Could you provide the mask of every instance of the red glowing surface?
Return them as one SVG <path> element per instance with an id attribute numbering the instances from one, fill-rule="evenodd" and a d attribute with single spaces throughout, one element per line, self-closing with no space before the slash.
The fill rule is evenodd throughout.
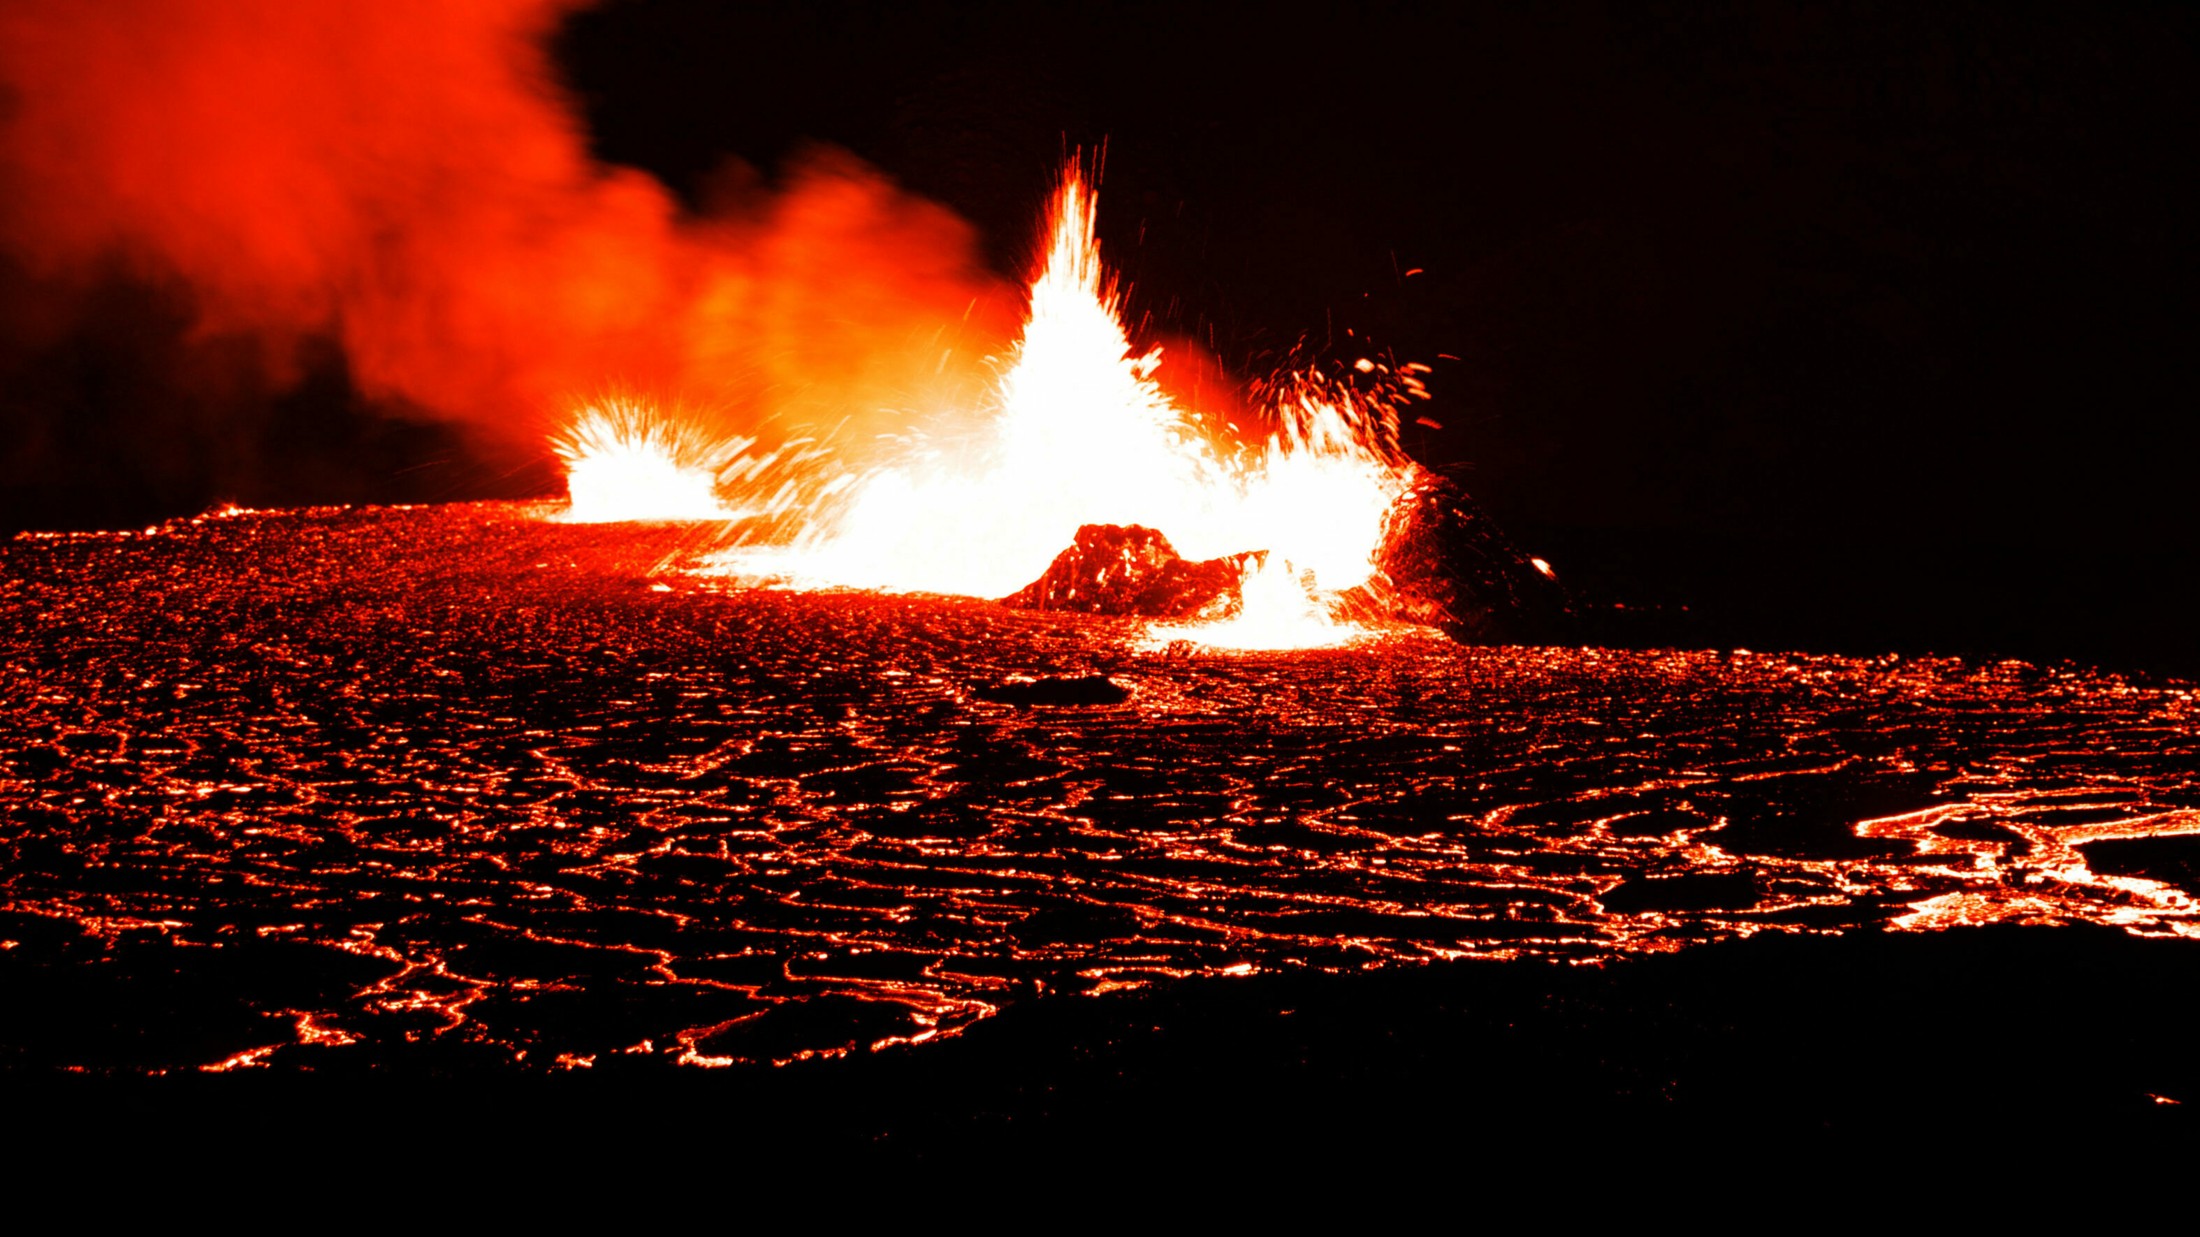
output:
<path id="1" fill-rule="evenodd" d="M 93 1069 L 282 1068 L 431 1051 L 550 1070 L 627 1054 L 693 1064 L 786 1060 L 948 1036 L 1018 999 L 1117 991 L 1185 976 L 1405 966 L 1452 958 L 1606 959 L 1768 933 L 1920 932 L 1984 922 L 2108 924 L 2142 936 L 2200 936 L 2194 890 L 2121 860 L 2119 847 L 2200 844 L 2191 777 L 2200 743 L 2195 691 L 2007 663 L 1460 646 L 1408 628 L 1342 650 L 1208 656 L 1145 652 L 1141 621 L 1027 613 L 972 600 L 748 590 L 656 565 L 692 552 L 690 529 L 560 525 L 539 508 L 481 507 L 222 514 L 127 535 L 22 537 L 0 548 L 0 952 L 19 976 L 68 978 L 41 1060 Z M 1120 702 L 1049 707 L 993 699 L 1007 678 L 1095 671 L 1128 689 Z"/>
<path id="2" fill-rule="evenodd" d="M 991 388 L 965 405 L 910 420 L 889 445 L 866 441 L 854 458 L 832 441 L 769 450 L 747 439 L 712 446 L 695 422 L 636 404 L 625 435 L 605 433 L 599 407 L 582 409 L 561 444 L 574 494 L 567 519 L 710 518 L 709 476 L 717 475 L 723 504 L 764 518 L 728 531 L 740 544 L 703 564 L 703 571 L 750 584 L 999 597 L 1034 580 L 1085 524 L 1136 524 L 1158 529 L 1188 558 L 1265 552 L 1228 619 L 1165 628 L 1154 637 L 1245 650 L 1335 646 L 1363 633 L 1333 616 L 1337 593 L 1368 583 L 1392 503 L 1411 483 L 1414 467 L 1395 452 L 1395 401 L 1419 391 L 1418 366 L 1408 366 L 1373 397 L 1308 372 L 1271 385 L 1257 426 L 1241 427 L 1169 396 L 1153 376 L 1162 354 L 1136 348 L 1122 320 L 1121 293 L 1102 263 L 1094 228 L 1099 196 L 1073 166 L 1053 197 L 1043 261 L 1031 284 L 1023 328 Z M 680 474 L 675 457 L 714 462 Z"/>

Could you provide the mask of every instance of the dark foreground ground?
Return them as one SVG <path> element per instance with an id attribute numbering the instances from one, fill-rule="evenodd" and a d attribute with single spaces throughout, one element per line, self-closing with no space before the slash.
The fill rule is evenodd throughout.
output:
<path id="1" fill-rule="evenodd" d="M 2082 1151 L 2123 1159 L 2189 1145 L 2200 1122 L 2200 1058 L 2192 1050 L 2200 943 L 2135 939 L 2109 928 L 1997 928 L 1825 938 L 1767 937 L 1599 966 L 1463 963 L 1373 974 L 1191 981 L 1146 992 L 1022 1003 L 949 1042 L 844 1058 L 710 1072 L 611 1062 L 580 1076 L 518 1078 L 449 1071 L 430 1061 L 342 1073 L 9 1080 L 10 1107 L 66 1149 L 112 1143 L 116 1131 L 137 1131 L 136 1152 L 170 1165 L 199 1155 L 351 1176 L 434 1163 L 615 1184 L 618 1174 L 708 1168 L 730 1182 L 766 1169 L 916 1168 L 948 1182 L 1012 1169 L 1064 1173 L 1124 1167 L 1213 1182 L 1230 1172 L 1442 1170 L 1450 1181 L 1495 1180 L 1501 1165 L 1574 1166 L 1597 1173 L 1686 1161 L 1713 1175 L 1744 1165 L 1806 1176 L 1861 1157 L 1920 1172 L 1980 1153 Z"/>

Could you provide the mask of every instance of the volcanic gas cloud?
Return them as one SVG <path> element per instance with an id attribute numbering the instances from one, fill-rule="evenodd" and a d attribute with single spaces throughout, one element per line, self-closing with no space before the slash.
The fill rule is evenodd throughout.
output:
<path id="1" fill-rule="evenodd" d="M 256 340 L 253 351 L 279 381 L 305 340 L 340 340 L 356 382 L 395 407 L 456 419 L 483 433 L 534 442 L 607 387 L 659 401 L 693 398 L 702 429 L 720 437 L 761 423 L 842 425 L 861 438 L 866 417 L 970 399 L 992 376 L 979 360 L 1012 338 L 1017 298 L 974 263 L 969 229 L 948 211 L 905 194 L 850 156 L 820 149 L 787 169 L 776 192 L 730 192 L 706 214 L 685 207 L 648 175 L 592 160 L 577 110 L 555 83 L 543 42 L 572 3 L 554 0 L 27 0 L 0 8 L 0 247 L 40 284 L 40 306 L 61 306 L 115 272 L 188 290 L 205 341 Z"/>

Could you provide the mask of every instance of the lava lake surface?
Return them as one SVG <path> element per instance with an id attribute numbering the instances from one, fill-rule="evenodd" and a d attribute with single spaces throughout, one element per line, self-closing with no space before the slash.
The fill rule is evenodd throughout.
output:
<path id="1" fill-rule="evenodd" d="M 226 512 L 121 534 L 24 534 L 0 548 L 0 908 L 0 1068 L 12 1077 L 434 1072 L 496 1077 L 651 1068 L 664 1077 L 834 1059 L 968 1060 L 958 1041 L 1017 1034 L 1114 1044 L 1170 1009 L 1195 1026 L 1322 1006 L 1334 1045 L 1462 983 L 1536 1009 L 1608 973 L 1690 974 L 1746 953 L 1754 977 L 1862 948 L 1897 972 L 1963 938 L 2006 942 L 2076 931 L 2091 950 L 2189 964 L 2200 927 L 2200 703 L 2192 686 L 2011 662 L 1564 648 L 1470 648 L 1406 627 L 1343 649 L 1252 655 L 1142 651 L 1139 620 L 1028 613 L 969 599 L 741 590 L 685 569 L 712 546 L 697 526 L 565 526 L 537 505 Z M 1004 685 L 1099 677 L 1123 694 L 1019 692 Z"/>

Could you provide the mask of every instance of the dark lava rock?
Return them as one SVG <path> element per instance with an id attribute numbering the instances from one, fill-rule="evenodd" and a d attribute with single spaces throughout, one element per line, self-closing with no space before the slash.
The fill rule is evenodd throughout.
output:
<path id="1" fill-rule="evenodd" d="M 664 1054 L 604 1054 L 593 1069 L 550 1076 L 436 1070 L 411 1057 L 368 1071 L 9 1076 L 10 1118 L 35 1124 L 58 1162 L 122 1128 L 187 1132 L 155 1160 L 217 1170 L 243 1141 L 343 1112 L 347 1136 L 514 1173 L 529 1171 L 545 1128 L 615 1181 L 736 1166 L 815 1172 L 819 1164 L 1057 1173 L 1063 1165 L 1197 1164 L 1263 1182 L 1280 1167 L 1345 1183 L 1486 1180 L 1493 1195 L 1546 1173 L 1569 1208 L 1581 1190 L 1585 1130 L 1597 1137 L 1597 1180 L 1649 1173 L 1613 1199 L 1629 1209 L 1705 1172 L 1729 1196 L 1750 1181 L 1820 1180 L 1846 1198 L 1867 1197 L 1881 1180 L 1914 1209 L 1915 1183 L 1889 1171 L 1890 1139 L 1952 1123 L 1981 1154 L 1973 1177 L 1991 1182 L 2040 1154 L 2105 1149 L 2121 1169 L 2149 1146 L 2175 1155 L 2200 1131 L 2200 1063 L 2190 1049 L 2200 943 L 2132 938 L 2109 928 L 1990 928 L 1825 937 L 1779 933 L 1597 966 L 1473 961 L 1350 974 L 1296 971 L 1184 981 L 1106 997 L 1020 1000 L 954 1038 L 765 1067 L 698 1070 L 667 1065 Z M 285 1179 L 328 1169 L 324 1146 L 291 1138 L 255 1151 Z M 876 1034 L 843 1006 L 850 1035 Z M 1964 1164 L 1953 1142 L 1933 1164 Z M 741 1113 L 739 1121 L 698 1119 L 698 1111 Z"/>
<path id="2" fill-rule="evenodd" d="M 1706 873 L 1630 879 L 1602 895 L 1599 900 L 1607 911 L 1617 914 L 1628 914 L 1649 911 L 1675 911 L 1748 908 L 1757 904 L 1759 900 L 1752 875 L 1745 873 Z"/>
<path id="3" fill-rule="evenodd" d="M 1570 599 L 1555 577 L 1514 546 L 1455 481 L 1426 473 L 1392 508 L 1373 580 L 1343 594 L 1342 618 L 1396 620 L 1435 626 L 1465 644 L 1517 643 L 1561 638 L 1575 625 Z M 1039 579 L 1002 602 L 1018 608 L 1166 618 L 1226 618 L 1239 604 L 1239 586 L 1246 570 L 1264 556 L 1263 549 L 1194 563 L 1181 558 L 1161 531 L 1138 525 L 1086 525 Z"/>
<path id="4" fill-rule="evenodd" d="M 2190 893 L 2200 894 L 2200 836 L 2173 835 L 2162 837 L 2110 840 L 2085 844 L 2078 847 L 2095 873 L 2107 875 L 2135 876 L 2175 885 Z"/>
<path id="5" fill-rule="evenodd" d="M 1437 627 L 1464 644 L 1533 642 L 1561 637 L 1573 626 L 1570 599 L 1555 578 L 1516 547 L 1455 481 L 1426 472 L 1392 509 L 1375 582 L 1359 592 L 1358 602 L 1387 617 Z"/>
<path id="6" fill-rule="evenodd" d="M 1220 617 L 1236 604 L 1240 579 L 1253 553 L 1197 562 L 1184 560 L 1160 531 L 1137 525 L 1085 525 L 1078 530 L 1074 544 L 1059 555 L 1040 578 L 1002 603 L 1025 609 L 1171 618 Z"/>
<path id="7" fill-rule="evenodd" d="M 1035 680 L 1016 680 L 978 689 L 977 695 L 986 700 L 1021 705 L 1098 705 L 1122 703 L 1131 697 L 1131 689 L 1115 683 L 1102 674 L 1081 676 L 1052 676 Z"/>

